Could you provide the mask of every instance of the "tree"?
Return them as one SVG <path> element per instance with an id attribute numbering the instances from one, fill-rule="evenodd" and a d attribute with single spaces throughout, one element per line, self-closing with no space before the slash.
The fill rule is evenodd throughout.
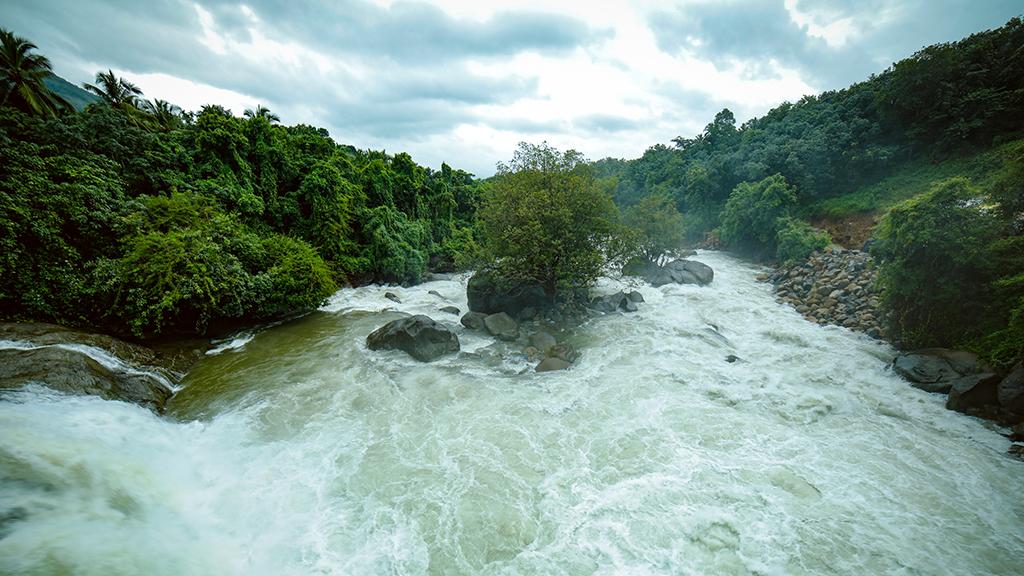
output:
<path id="1" fill-rule="evenodd" d="M 262 118 L 271 123 L 276 123 L 280 121 L 279 116 L 271 111 L 263 105 L 259 105 L 254 109 L 246 109 L 243 114 L 245 118 Z"/>
<path id="2" fill-rule="evenodd" d="M 30 114 L 49 116 L 54 116 L 64 110 L 72 109 L 71 104 L 48 88 L 43 80 L 52 74 L 51 64 L 46 57 L 33 53 L 37 46 L 5 29 L 0 28 L 0 105 L 9 105 Z"/>
<path id="3" fill-rule="evenodd" d="M 789 216 L 790 210 L 797 202 L 796 190 L 778 173 L 756 182 L 743 182 L 736 186 L 725 205 L 721 217 L 721 239 L 728 246 L 748 254 L 759 256 L 775 254 L 778 232 L 784 224 L 781 220 Z"/>
<path id="4" fill-rule="evenodd" d="M 615 251 L 616 242 L 621 236 L 618 213 L 610 197 L 599 190 L 592 173 L 581 154 L 572 150 L 563 153 L 545 143 L 537 146 L 521 142 L 510 165 L 500 164 L 494 185 L 486 195 L 479 214 L 485 257 L 504 280 L 540 283 L 553 300 L 560 289 L 585 287 L 593 283 L 609 262 L 619 256 Z"/>
<path id="5" fill-rule="evenodd" d="M 995 276 L 990 248 L 999 237 L 999 226 L 991 211 L 981 209 L 980 195 L 965 178 L 954 178 L 936 185 L 928 192 L 894 207 L 880 222 L 872 252 L 882 260 L 879 279 L 882 286 L 883 303 L 889 312 L 891 334 L 908 346 L 954 346 L 993 327 L 994 320 L 988 308 L 994 297 L 991 283 Z"/>
<path id="6" fill-rule="evenodd" d="M 140 110 L 142 90 L 132 83 L 115 75 L 111 69 L 106 72 L 97 72 L 95 80 L 96 84 L 83 83 L 83 88 L 99 97 L 105 103 L 113 107 L 125 110 Z"/>
<path id="7" fill-rule="evenodd" d="M 155 99 L 151 101 L 144 101 L 142 105 L 145 111 L 150 114 L 152 124 L 161 130 L 168 131 L 184 126 L 184 114 L 181 108 L 164 100 L 159 99 Z"/>
<path id="8" fill-rule="evenodd" d="M 651 195 L 643 198 L 635 205 L 626 210 L 624 214 L 624 222 L 636 236 L 638 250 L 647 261 L 657 263 L 665 254 L 677 249 L 682 245 L 685 233 L 683 223 L 683 217 L 678 211 L 673 201 L 662 195 Z"/>

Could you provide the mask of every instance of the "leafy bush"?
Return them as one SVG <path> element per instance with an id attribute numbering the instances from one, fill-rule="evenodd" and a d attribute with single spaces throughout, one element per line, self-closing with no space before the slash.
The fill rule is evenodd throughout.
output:
<path id="1" fill-rule="evenodd" d="M 624 223 L 636 236 L 637 248 L 644 258 L 651 262 L 658 262 L 664 255 L 681 247 L 685 236 L 683 217 L 678 211 L 674 202 L 665 196 L 654 195 L 643 198 L 636 204 L 624 211 Z"/>
<path id="2" fill-rule="evenodd" d="M 230 215 L 222 213 L 206 198 L 177 193 L 169 198 L 156 197 L 148 199 L 143 209 L 129 218 L 134 231 L 125 241 L 125 254 L 117 259 L 101 259 L 94 275 L 97 291 L 108 305 L 107 317 L 128 328 L 136 337 L 151 337 L 168 331 L 205 333 L 212 324 L 242 320 L 259 320 L 317 306 L 335 289 L 328 267 L 310 246 L 302 241 L 277 235 L 261 238 Z"/>
<path id="3" fill-rule="evenodd" d="M 778 173 L 756 182 L 745 182 L 738 184 L 729 197 L 722 212 L 720 231 L 722 241 L 727 246 L 747 254 L 762 257 L 776 253 L 778 232 L 797 200 L 795 189 Z"/>
<path id="4" fill-rule="evenodd" d="M 990 210 L 983 209 L 981 194 L 962 178 L 954 178 L 934 186 L 929 192 L 894 207 L 880 223 L 872 252 L 881 258 L 880 279 L 884 304 L 889 311 L 891 334 L 908 346 L 951 346 L 999 327 L 1002 320 L 992 306 L 996 295 L 992 286 L 995 276 L 990 248 L 999 239 L 1000 225 Z"/>
<path id="5" fill-rule="evenodd" d="M 832 240 L 828 232 L 813 227 L 805 221 L 793 218 L 784 218 L 779 223 L 779 229 L 777 233 L 777 245 L 776 258 L 781 262 L 789 264 L 806 259 L 812 252 L 826 248 L 831 244 Z"/>

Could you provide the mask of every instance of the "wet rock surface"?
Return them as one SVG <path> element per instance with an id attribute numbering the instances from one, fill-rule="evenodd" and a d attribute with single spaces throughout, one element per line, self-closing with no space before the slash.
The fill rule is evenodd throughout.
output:
<path id="1" fill-rule="evenodd" d="M 160 412 L 172 394 L 176 372 L 160 364 L 174 364 L 150 348 L 126 342 L 109 336 L 78 331 L 55 325 L 39 323 L 0 323 L 0 339 L 6 344 L 0 351 L 0 389 L 15 389 L 28 384 L 38 384 L 70 394 L 96 395 L 109 400 L 117 400 L 135 403 Z M 177 365 L 186 367 L 195 359 L 186 358 L 178 360 Z M 181 354 L 187 357 L 194 354 Z"/>
<path id="2" fill-rule="evenodd" d="M 402 350 L 417 360 L 424 362 L 428 362 L 460 350 L 460 345 L 457 335 L 445 326 L 424 315 L 417 315 L 392 321 L 379 328 L 367 336 L 366 343 L 371 350 L 392 349 Z"/>
<path id="3" fill-rule="evenodd" d="M 771 273 L 759 276 L 760 280 L 772 283 L 779 301 L 789 303 L 808 320 L 823 325 L 835 325 L 861 332 L 878 339 L 885 339 L 884 320 L 875 286 L 877 278 L 877 269 L 871 256 L 865 252 L 855 250 L 834 249 L 815 253 L 803 263 L 778 269 Z"/>

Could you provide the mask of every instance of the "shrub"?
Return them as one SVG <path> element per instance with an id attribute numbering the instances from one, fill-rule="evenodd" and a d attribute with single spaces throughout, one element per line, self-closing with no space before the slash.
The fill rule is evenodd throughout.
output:
<path id="1" fill-rule="evenodd" d="M 665 254 L 681 248 L 685 235 L 683 217 L 678 211 L 673 201 L 664 196 L 653 195 L 644 197 L 636 204 L 627 209 L 624 214 L 624 223 L 636 236 L 637 248 L 643 257 L 651 262 L 658 262 Z"/>
<path id="2" fill-rule="evenodd" d="M 990 248 L 999 236 L 999 224 L 992 212 L 981 207 L 980 194 L 964 178 L 953 178 L 936 185 L 927 193 L 896 206 L 882 219 L 871 251 L 882 259 L 880 273 L 883 301 L 890 314 L 890 333 L 907 346 L 950 346 L 998 327 L 1001 322 L 991 305 L 995 296 L 992 284 L 994 273 Z"/>
<path id="3" fill-rule="evenodd" d="M 724 244 L 743 253 L 759 257 L 764 257 L 775 253 L 780 222 L 790 215 L 790 209 L 798 202 L 795 190 L 779 173 L 755 182 L 744 182 L 736 186 L 730 195 L 721 214 L 720 236 Z"/>
<path id="4" fill-rule="evenodd" d="M 806 222 L 795 218 L 784 218 L 778 223 L 776 259 L 785 264 L 789 264 L 806 259 L 812 252 L 826 248 L 831 244 L 832 240 L 828 232 L 815 228 Z"/>

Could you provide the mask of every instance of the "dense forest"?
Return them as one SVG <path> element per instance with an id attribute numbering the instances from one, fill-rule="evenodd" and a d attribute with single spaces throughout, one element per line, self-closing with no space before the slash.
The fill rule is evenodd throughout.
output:
<path id="1" fill-rule="evenodd" d="M 86 87 L 98 100 L 78 113 L 39 81 L 50 78 L 48 63 L 26 41 L 4 31 L 5 69 L 27 70 L 6 85 L 0 119 L 0 311 L 4 317 L 40 319 L 94 327 L 146 337 L 160 333 L 201 331 L 238 321 L 251 322 L 317 306 L 341 284 L 353 281 L 416 282 L 428 267 L 450 269 L 472 239 L 470 231 L 480 185 L 467 173 L 444 165 L 437 171 L 417 165 L 408 154 L 364 151 L 335 143 L 325 130 L 306 125 L 282 126 L 275 115 L 261 106 L 238 118 L 220 106 L 206 106 L 193 115 L 163 101 L 146 102 L 139 88 L 107 71 L 97 75 L 97 83 Z"/>
<path id="2" fill-rule="evenodd" d="M 886 211 L 885 199 L 865 191 L 893 173 L 938 171 L 944 164 L 955 167 L 949 181 L 921 185 L 917 178 L 899 192 L 915 197 L 891 208 L 876 231 L 872 251 L 881 261 L 883 292 L 890 313 L 891 333 L 904 346 L 958 345 L 975 348 L 1003 366 L 1024 358 L 1024 133 L 1024 22 L 1016 17 L 1000 28 L 975 34 L 960 41 L 930 46 L 862 83 L 784 104 L 737 127 L 733 113 L 722 109 L 700 135 L 653 146 L 637 160 L 606 159 L 593 163 L 600 176 L 612 180 L 616 203 L 626 208 L 654 195 L 672 202 L 685 217 L 685 232 L 693 243 L 710 237 L 726 247 L 757 258 L 798 260 L 831 241 L 824 233 L 805 222 L 836 207 L 837 213 Z M 982 166 L 984 188 L 957 175 L 974 153 L 995 149 L 999 162 Z"/>
<path id="3" fill-rule="evenodd" d="M 325 130 L 306 125 L 284 126 L 263 106 L 238 117 L 216 105 L 188 113 L 165 101 L 146 101 L 137 87 L 107 71 L 86 88 L 96 100 L 79 111 L 56 92 L 49 64 L 29 41 L 3 31 L 0 122 L 0 316 L 55 321 L 139 336 L 199 332 L 286 315 L 318 305 L 341 284 L 372 281 L 416 283 L 428 269 L 447 270 L 485 263 L 529 276 L 551 290 L 588 283 L 605 267 L 635 254 L 652 260 L 682 244 L 711 241 L 754 258 L 794 263 L 832 240 L 807 221 L 838 201 L 886 214 L 876 231 L 871 250 L 880 260 L 883 293 L 897 344 L 972 347 L 1002 366 L 1024 358 L 1024 25 L 1017 17 L 1004 26 L 952 43 L 930 46 L 860 84 L 781 105 L 739 126 L 730 110 L 721 111 L 700 135 L 653 146 L 639 159 L 587 162 L 577 153 L 526 145 L 494 178 L 482 181 L 445 164 L 437 171 L 417 165 L 408 154 L 360 150 L 334 142 Z M 982 186 L 961 177 L 911 191 L 906 201 L 883 207 L 862 192 L 902 169 L 950 165 L 973 154 L 997 149 L 1003 159 Z M 586 210 L 585 227 L 573 211 Z"/>

